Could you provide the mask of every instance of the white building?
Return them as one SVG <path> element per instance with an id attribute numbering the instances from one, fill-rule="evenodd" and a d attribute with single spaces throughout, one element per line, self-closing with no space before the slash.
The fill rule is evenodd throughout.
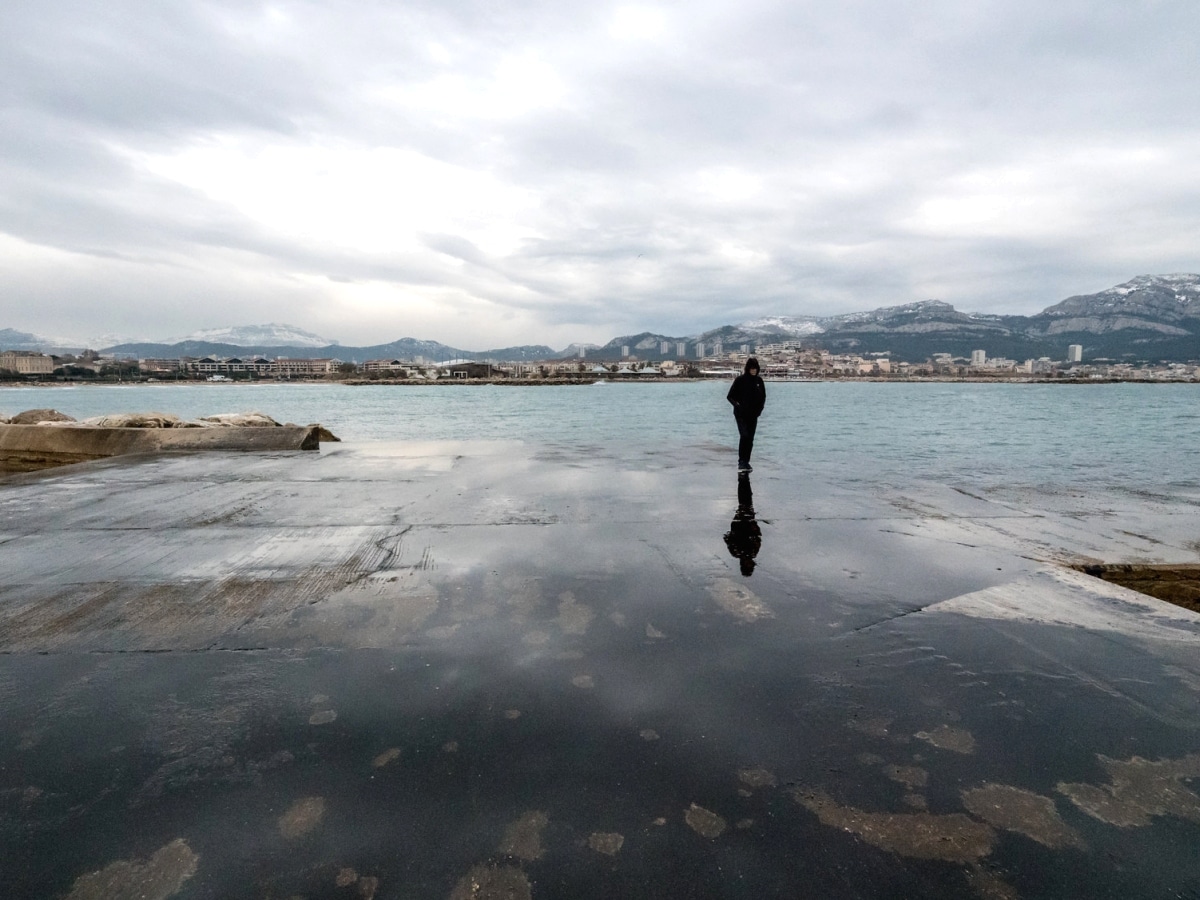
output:
<path id="1" fill-rule="evenodd" d="M 681 358 L 686 356 L 686 342 L 681 341 L 676 343 L 676 355 Z"/>
<path id="2" fill-rule="evenodd" d="M 987 359 L 985 350 L 979 349 L 972 351 L 970 365 L 973 367 L 983 367 L 986 363 Z"/>
<path id="3" fill-rule="evenodd" d="M 38 352 L 24 351 L 4 351 L 0 356 L 0 369 L 4 369 L 21 374 L 49 374 L 53 372 L 56 366 L 52 357 Z"/>
<path id="4" fill-rule="evenodd" d="M 1082 345 L 1074 344 L 1068 346 L 1067 361 L 1071 363 L 1079 363 L 1082 359 Z"/>

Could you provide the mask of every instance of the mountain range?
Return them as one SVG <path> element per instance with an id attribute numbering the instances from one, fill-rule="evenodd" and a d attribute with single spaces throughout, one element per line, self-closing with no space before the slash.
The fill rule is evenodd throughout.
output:
<path id="1" fill-rule="evenodd" d="M 1085 359 L 1184 361 L 1200 359 L 1200 274 L 1143 275 L 1099 293 L 1070 297 L 1032 316 L 963 313 L 943 301 L 929 300 L 835 316 L 770 316 L 713 329 L 698 335 L 679 336 L 648 332 L 619 336 L 602 346 L 573 344 L 559 351 L 542 344 L 471 351 L 413 337 L 365 347 L 344 346 L 293 326 L 275 324 L 207 330 L 170 343 L 128 342 L 101 349 L 103 353 L 131 357 L 230 356 L 239 355 L 332 357 L 355 362 L 381 358 L 464 359 L 526 361 L 577 357 L 582 349 L 590 360 L 619 360 L 625 347 L 638 358 L 674 358 L 681 343 L 687 357 L 695 358 L 698 343 L 709 350 L 719 341 L 726 351 L 784 341 L 799 341 L 803 346 L 857 354 L 890 353 L 893 359 L 919 363 L 937 352 L 968 357 L 972 350 L 985 349 L 989 357 L 1064 359 L 1069 344 L 1082 344 Z M 10 329 L 0 330 L 0 349 L 57 349 L 64 344 Z"/>

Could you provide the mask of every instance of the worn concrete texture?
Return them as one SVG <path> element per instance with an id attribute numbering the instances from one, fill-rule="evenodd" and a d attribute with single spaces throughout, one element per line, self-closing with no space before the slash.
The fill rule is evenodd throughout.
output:
<path id="1" fill-rule="evenodd" d="M 1195 564 L 1200 538 L 1200 498 L 1101 493 L 1049 497 L 1010 489 L 972 495 L 934 485 L 833 484 L 810 478 L 801 467 L 767 463 L 739 483 L 728 448 L 696 448 L 683 457 L 481 443 L 342 445 L 315 453 L 165 455 L 95 462 L 0 482 L 0 876 L 6 897 L 490 898 L 545 897 L 1200 897 L 1200 616 L 1068 568 L 1105 562 Z"/>

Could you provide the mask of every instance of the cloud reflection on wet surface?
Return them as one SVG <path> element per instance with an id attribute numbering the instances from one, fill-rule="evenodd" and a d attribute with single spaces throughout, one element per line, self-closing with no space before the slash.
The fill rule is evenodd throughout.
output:
<path id="1" fill-rule="evenodd" d="M 573 459 L 570 468 L 481 453 L 412 486 L 400 527 L 287 530 L 263 522 L 238 527 L 239 564 L 204 549 L 211 528 L 196 526 L 126 538 L 88 527 L 95 553 L 120 545 L 130 556 L 107 563 L 101 582 L 65 575 L 48 550 L 79 537 L 65 508 L 59 535 L 16 535 L 25 575 L 0 589 L 0 695 L 7 729 L 0 743 L 0 844 L 12 897 L 66 896 L 98 884 L 155 884 L 162 897 L 304 896 L 583 897 L 637 896 L 1088 897 L 1104 892 L 1151 898 L 1200 883 L 1200 796 L 1194 681 L 1200 625 L 1183 619 L 1159 640 L 1064 624 L 925 610 L 929 604 L 992 589 L 1040 570 L 1002 534 L 987 545 L 974 515 L 961 521 L 973 542 L 949 540 L 954 510 L 896 516 L 895 505 L 859 497 L 832 519 L 807 515 L 831 507 L 840 490 L 757 465 L 753 573 L 721 537 L 745 505 L 741 484 L 699 465 L 626 471 L 620 462 Z M 482 484 L 533 497 L 553 515 L 540 522 L 513 520 L 511 503 L 471 504 Z M 72 474 L 83 501 L 135 505 L 164 475 L 114 494 L 101 482 Z M 304 504 L 304 487 L 282 462 L 241 477 L 282 487 L 274 504 Z M 156 576 L 171 592 L 147 603 L 147 560 L 173 555 L 188 564 L 187 580 Z M 397 490 L 369 456 L 361 473 L 347 450 L 324 462 L 342 478 L 382 479 L 377 494 Z M 196 478 L 193 504 L 216 502 L 239 471 L 233 459 L 219 484 Z M 189 478 L 184 459 L 168 467 L 176 479 Z"/>

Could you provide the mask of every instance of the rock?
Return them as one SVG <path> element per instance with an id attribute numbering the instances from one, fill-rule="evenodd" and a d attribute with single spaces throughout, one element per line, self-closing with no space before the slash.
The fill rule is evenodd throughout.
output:
<path id="1" fill-rule="evenodd" d="M 281 424 L 263 413 L 253 411 L 244 413 L 235 413 L 217 414 L 200 418 L 199 422 L 222 426 L 255 427 L 277 427 Z"/>
<path id="2" fill-rule="evenodd" d="M 124 413 L 98 416 L 80 420 L 79 425 L 95 427 L 146 428 L 166 428 L 199 427 L 194 423 L 190 423 L 172 414 L 156 412 L 146 413 Z"/>
<path id="3" fill-rule="evenodd" d="M 308 427 L 315 429 L 318 441 L 322 443 L 327 442 L 341 442 L 339 438 L 327 429 L 317 423 L 311 423 Z"/>
<path id="4" fill-rule="evenodd" d="M 74 422 L 75 419 L 54 409 L 34 409 L 24 411 L 15 415 L 9 419 L 8 424 L 18 424 L 22 425 L 35 424 L 46 422 Z"/>

